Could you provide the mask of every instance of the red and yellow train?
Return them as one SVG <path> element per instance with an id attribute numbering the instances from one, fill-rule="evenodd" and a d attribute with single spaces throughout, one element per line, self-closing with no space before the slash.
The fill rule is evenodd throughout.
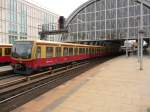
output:
<path id="1" fill-rule="evenodd" d="M 10 58 L 12 45 L 10 44 L 1 44 L 0 47 L 0 64 L 9 63 L 11 62 L 11 56 Z"/>
<path id="2" fill-rule="evenodd" d="M 88 59 L 97 57 L 101 57 L 112 54 L 113 53 L 117 53 L 118 51 L 118 47 L 102 46 L 85 45 L 81 44 L 64 43 L 58 42 L 53 42 L 41 41 L 23 40 L 21 41 L 16 41 L 12 48 L 12 53 L 11 58 L 12 64 L 11 64 L 13 68 L 15 73 L 26 74 L 30 74 L 34 71 L 41 70 L 39 69 L 47 68 L 53 65 L 71 62 L 75 61 Z"/>

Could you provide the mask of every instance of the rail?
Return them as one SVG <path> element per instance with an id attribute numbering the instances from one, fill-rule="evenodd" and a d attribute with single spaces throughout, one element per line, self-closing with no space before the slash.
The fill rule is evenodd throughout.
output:
<path id="1" fill-rule="evenodd" d="M 1 89 L 11 86 L 15 86 L 13 85 L 17 84 L 29 81 L 39 78 L 46 76 L 50 76 L 51 77 L 56 76 L 56 75 L 67 71 L 70 70 L 77 68 L 83 65 L 88 64 L 86 63 L 82 63 L 78 64 L 75 66 L 76 65 L 73 66 L 69 66 L 71 65 L 63 67 L 51 70 L 36 74 L 29 76 L 23 77 L 22 79 L 22 77 L 18 79 L 11 81 L 9 81 L 5 83 L 0 84 L 0 89 Z"/>

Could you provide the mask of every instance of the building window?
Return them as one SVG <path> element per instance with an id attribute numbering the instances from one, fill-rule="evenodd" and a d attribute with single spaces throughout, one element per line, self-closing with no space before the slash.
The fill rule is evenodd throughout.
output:
<path id="1" fill-rule="evenodd" d="M 21 35 L 20 40 L 24 40 L 27 39 L 26 35 L 25 38 L 23 35 L 22 37 Z"/>
<path id="2" fill-rule="evenodd" d="M 9 43 L 12 44 L 17 40 L 17 36 L 9 36 Z"/>
<path id="3" fill-rule="evenodd" d="M 20 34 L 23 35 L 27 35 L 27 6 L 22 3 L 19 5 L 21 5 L 21 9 L 19 10 L 21 10 L 20 15 Z"/>
<path id="4" fill-rule="evenodd" d="M 17 1 L 15 0 L 9 0 L 8 3 L 9 1 L 9 6 L 8 6 L 10 10 L 9 11 L 9 23 L 10 21 L 9 26 L 9 33 L 17 33 Z"/>

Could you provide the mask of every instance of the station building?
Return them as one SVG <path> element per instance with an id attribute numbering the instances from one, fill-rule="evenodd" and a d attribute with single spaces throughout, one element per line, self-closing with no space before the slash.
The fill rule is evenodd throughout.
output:
<path id="1" fill-rule="evenodd" d="M 17 39 L 35 39 L 35 40 L 39 38 L 38 32 L 39 32 L 38 26 L 41 25 L 46 24 L 53 23 L 57 23 L 58 19 L 59 16 L 45 9 L 39 7 L 24 0 L 0 0 L 0 43 L 12 43 Z M 49 36 L 48 40 L 52 40 L 56 39 L 53 34 L 52 36 Z M 58 25 L 54 24 L 53 27 L 58 27 L 56 26 Z"/>
<path id="2" fill-rule="evenodd" d="M 68 30 L 69 34 L 62 37 L 62 41 L 91 41 L 108 40 L 112 40 L 131 39 L 137 39 L 139 34 L 140 26 L 140 17 L 141 13 L 140 8 L 140 3 L 136 2 L 134 1 L 136 0 L 90 0 L 78 7 L 68 18 L 66 22 L 66 26 Z M 144 19 L 144 31 L 145 33 L 144 38 L 150 38 L 150 2 L 147 0 L 142 0 L 145 2 L 143 10 L 144 10 L 142 15 Z"/>

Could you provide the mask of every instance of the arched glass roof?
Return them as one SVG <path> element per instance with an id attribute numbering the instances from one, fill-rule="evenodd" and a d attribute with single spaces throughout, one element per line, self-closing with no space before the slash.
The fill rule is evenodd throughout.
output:
<path id="1" fill-rule="evenodd" d="M 63 36 L 62 39 L 64 41 L 72 41 L 91 40 L 109 40 L 124 39 L 128 38 L 129 39 L 136 39 L 138 35 L 138 33 L 140 26 L 140 4 L 136 2 L 133 1 L 135 0 L 90 0 L 78 7 L 68 18 L 66 22 L 66 26 L 69 32 L 69 36 Z M 144 22 L 145 38 L 149 38 L 150 36 L 150 8 L 148 7 L 150 2 L 144 0 L 146 4 L 144 6 L 144 12 L 143 14 Z"/>

